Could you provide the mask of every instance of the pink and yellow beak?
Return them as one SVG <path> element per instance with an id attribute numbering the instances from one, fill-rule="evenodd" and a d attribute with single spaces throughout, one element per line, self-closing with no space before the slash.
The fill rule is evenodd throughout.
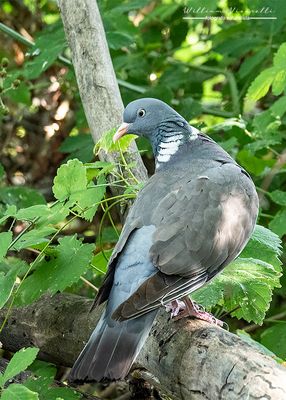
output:
<path id="1" fill-rule="evenodd" d="M 128 129 L 130 124 L 123 122 L 120 126 L 116 132 L 113 137 L 113 141 L 114 143 L 127 133 L 128 133 Z"/>

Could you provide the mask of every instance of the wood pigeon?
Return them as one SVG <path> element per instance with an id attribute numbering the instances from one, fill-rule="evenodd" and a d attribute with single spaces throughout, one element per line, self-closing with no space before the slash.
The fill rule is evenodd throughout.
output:
<path id="1" fill-rule="evenodd" d="M 76 361 L 70 373 L 70 381 L 95 381 L 124 379 L 148 336 L 159 307 L 166 304 L 172 311 L 172 315 L 193 315 L 212 322 L 210 315 L 196 308 L 186 296 L 208 282 L 241 253 L 250 237 L 255 225 L 258 211 L 258 197 L 253 183 L 248 173 L 240 166 L 213 140 L 193 127 L 178 113 L 162 101 L 150 97 L 132 101 L 124 110 L 123 123 L 114 136 L 114 141 L 128 133 L 148 138 L 152 145 L 156 163 L 156 171 L 140 192 L 130 211 L 119 239 L 109 263 L 107 274 L 95 300 L 95 306 L 107 301 L 106 308 L 92 335 Z"/>

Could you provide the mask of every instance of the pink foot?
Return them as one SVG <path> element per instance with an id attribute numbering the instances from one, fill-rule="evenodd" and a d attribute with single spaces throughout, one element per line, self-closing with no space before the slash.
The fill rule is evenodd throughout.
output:
<path id="1" fill-rule="evenodd" d="M 165 305 L 166 310 L 167 312 L 171 312 L 171 318 L 176 317 L 178 316 L 181 311 L 185 310 L 186 306 L 184 302 L 180 300 L 173 300 L 173 301 Z"/>
<path id="2" fill-rule="evenodd" d="M 194 317 L 222 327 L 227 326 L 224 322 L 216 318 L 211 314 L 203 310 L 203 308 L 195 303 L 190 299 L 184 296 L 183 301 L 175 300 L 170 303 L 166 305 L 166 310 L 171 312 L 171 318 L 176 317 L 173 319 L 178 320 L 185 317 Z"/>

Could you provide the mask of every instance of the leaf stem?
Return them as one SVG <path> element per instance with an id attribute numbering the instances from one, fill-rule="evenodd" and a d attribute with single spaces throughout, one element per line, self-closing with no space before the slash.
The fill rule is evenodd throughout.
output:
<path id="1" fill-rule="evenodd" d="M 97 292 L 99 291 L 99 289 L 89 281 L 85 278 L 82 276 L 80 276 L 80 279 L 87 285 Z"/>
<path id="2" fill-rule="evenodd" d="M 52 243 L 59 233 L 67 227 L 73 220 L 77 218 L 78 217 L 74 216 L 62 226 L 57 230 L 49 241 L 44 247 L 35 259 L 30 265 L 26 272 L 17 288 L 13 294 L 3 322 L 0 328 L 0 333 L 1 333 L 9 317 L 12 308 L 18 293 L 23 283 L 29 274 L 32 269 L 33 269 L 35 265 L 40 259 L 43 255 L 48 246 Z"/>

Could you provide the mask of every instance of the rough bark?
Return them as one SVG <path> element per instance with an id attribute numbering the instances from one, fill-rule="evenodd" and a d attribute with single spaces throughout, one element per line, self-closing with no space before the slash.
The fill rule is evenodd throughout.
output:
<path id="1" fill-rule="evenodd" d="M 152 383 L 160 390 L 175 399 L 186 400 L 199 400 L 203 399 L 216 400 L 252 400 L 257 399 L 286 400 L 286 368 L 278 364 L 271 358 L 258 351 L 235 335 L 215 326 L 211 326 L 203 321 L 193 320 L 170 321 L 167 313 L 163 309 L 156 320 L 151 333 L 136 362 L 134 375 L 140 376 Z M 71 366 L 96 324 L 101 314 L 102 308 L 89 312 L 92 301 L 78 296 L 66 294 L 59 294 L 53 297 L 46 296 L 30 306 L 19 309 L 14 309 L 8 322 L 0 336 L 4 348 L 13 351 L 17 350 L 25 346 L 36 346 L 40 348 L 40 358 L 66 366 Z M 0 310 L 0 320 L 4 318 L 5 310 Z"/>
<path id="2" fill-rule="evenodd" d="M 100 15 L 97 4 L 95 0 L 58 0 L 67 40 L 71 50 L 73 63 L 78 84 L 79 91 L 87 120 L 95 143 L 101 138 L 102 134 L 119 125 L 122 121 L 123 105 L 111 60 Z M 147 173 L 135 143 L 130 146 L 127 158 L 128 162 L 135 162 L 132 172 L 140 182 L 147 179 Z M 116 155 L 102 152 L 99 155 L 100 159 L 107 161 L 116 161 Z"/>

